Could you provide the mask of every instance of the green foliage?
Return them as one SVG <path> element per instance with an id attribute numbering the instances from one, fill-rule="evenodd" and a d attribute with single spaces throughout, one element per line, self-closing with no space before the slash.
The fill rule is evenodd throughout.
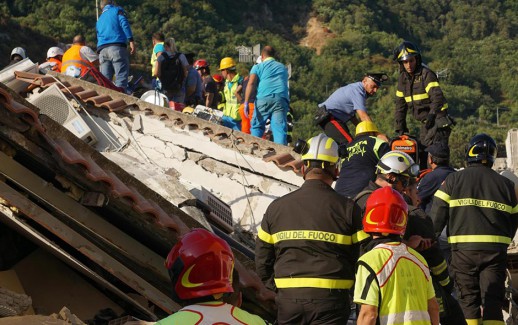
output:
<path id="1" fill-rule="evenodd" d="M 507 128 L 518 125 L 518 93 L 517 62 L 518 4 L 517 0 L 389 0 L 385 1 L 363 0 L 236 1 L 220 0 L 126 0 L 122 3 L 132 25 L 138 52 L 132 59 L 132 70 L 139 69 L 147 78 L 151 48 L 151 34 L 158 30 L 175 39 L 181 51 L 197 53 L 198 57 L 208 59 L 215 74 L 220 59 L 226 56 L 237 57 L 236 46 L 257 44 L 274 46 L 278 50 L 280 62 L 291 64 L 290 95 L 295 117 L 294 137 L 307 138 L 320 131 L 312 124 L 312 116 L 317 106 L 339 87 L 359 80 L 366 71 L 385 71 L 391 78 L 374 97 L 368 100 L 369 112 L 381 130 L 391 136 L 393 132 L 395 86 L 398 74 L 398 65 L 392 62 L 392 49 L 404 39 L 417 42 L 423 53 L 424 61 L 435 71 L 440 73 L 440 83 L 449 103 L 450 113 L 458 120 L 451 139 L 453 163 L 457 166 L 462 166 L 464 143 L 477 132 L 487 132 L 503 143 Z M 8 0 L 0 5 L 0 53 L 9 53 L 14 46 L 25 46 L 33 60 L 42 62 L 47 49 L 58 42 L 69 43 L 75 34 L 81 33 L 85 35 L 90 46 L 95 47 L 96 35 L 95 30 L 96 10 L 94 1 L 72 0 L 56 3 L 39 0 Z M 319 55 L 312 49 L 298 45 L 298 41 L 306 35 L 306 23 L 310 17 L 317 17 L 321 23 L 333 33 Z M 417 135 L 420 125 L 408 116 L 408 125 L 413 133 Z M 251 64 L 238 65 L 240 73 L 246 74 Z M 0 60 L 2 66 L 8 63 L 8 55 L 3 54 Z"/>

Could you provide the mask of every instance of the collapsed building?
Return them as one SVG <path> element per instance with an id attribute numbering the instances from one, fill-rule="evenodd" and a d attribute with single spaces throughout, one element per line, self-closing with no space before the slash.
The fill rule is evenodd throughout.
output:
<path id="1" fill-rule="evenodd" d="M 104 315 L 121 320 L 130 316 L 152 322 L 180 308 L 172 299 L 169 277 L 163 263 L 168 252 L 182 234 L 195 227 L 210 229 L 230 243 L 233 249 L 244 295 L 244 308 L 269 320 L 275 317 L 274 294 L 265 288 L 254 271 L 254 245 L 256 232 L 266 208 L 273 200 L 298 188 L 302 183 L 300 157 L 289 148 L 211 123 L 211 117 L 186 115 L 91 83 L 51 72 L 45 75 L 19 71 L 0 87 L 0 189 L 0 288 L 7 288 L 14 298 L 26 293 L 33 300 L 21 299 L 18 304 L 29 308 L 25 313 L 50 314 L 66 306 L 83 321 Z M 511 129 L 507 141 L 507 159 L 500 158 L 494 166 L 512 179 L 518 170 L 518 129 Z M 509 262 L 512 278 L 518 275 L 518 247 L 511 245 Z M 4 315 L 21 314 L 12 306 L 4 306 Z"/>
<path id="2" fill-rule="evenodd" d="M 234 251 L 244 297 L 244 308 L 271 320 L 274 316 L 274 294 L 265 288 L 254 271 L 254 236 L 266 208 L 272 200 L 297 188 L 303 183 L 300 173 L 301 162 L 290 148 L 228 129 L 200 118 L 173 111 L 84 81 L 53 73 L 45 75 L 17 71 L 14 88 L 0 85 L 0 176 L 0 216 L 3 245 L 0 252 L 1 270 L 6 272 L 4 283 L 0 275 L 0 288 L 7 282 L 12 290 L 32 296 L 32 308 L 36 314 L 50 314 L 66 306 L 81 319 L 91 319 L 101 310 L 109 308 L 117 315 L 130 315 L 152 322 L 180 308 L 170 297 L 172 289 L 167 271 L 163 265 L 165 257 L 180 236 L 192 228 L 203 227 L 210 229 L 229 242 Z"/>

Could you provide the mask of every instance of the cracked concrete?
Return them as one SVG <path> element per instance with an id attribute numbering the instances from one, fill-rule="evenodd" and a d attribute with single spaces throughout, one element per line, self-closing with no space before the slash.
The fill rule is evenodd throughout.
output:
<path id="1" fill-rule="evenodd" d="M 275 199 L 296 189 L 303 183 L 302 178 L 291 171 L 283 171 L 275 165 L 250 154 L 255 149 L 250 146 L 245 146 L 234 139 L 228 139 L 229 148 L 214 142 L 200 130 L 190 131 L 167 125 L 158 119 L 142 115 L 135 115 L 133 121 L 115 116 L 107 124 L 110 133 L 116 136 L 118 143 L 130 143 L 118 153 L 105 151 L 104 155 L 132 174 L 158 193 L 177 206 L 195 198 L 189 190 L 203 187 L 230 206 L 234 222 L 255 233 L 269 204 Z M 184 210 L 196 219 L 203 219 L 200 211 L 193 207 L 184 207 Z"/>

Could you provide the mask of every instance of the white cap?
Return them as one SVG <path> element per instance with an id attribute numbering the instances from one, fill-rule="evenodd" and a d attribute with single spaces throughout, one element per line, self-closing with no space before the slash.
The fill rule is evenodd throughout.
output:
<path id="1" fill-rule="evenodd" d="M 63 50 L 61 48 L 57 47 L 52 47 L 48 49 L 47 54 L 47 59 L 55 57 L 59 55 L 63 56 L 64 54 Z"/>

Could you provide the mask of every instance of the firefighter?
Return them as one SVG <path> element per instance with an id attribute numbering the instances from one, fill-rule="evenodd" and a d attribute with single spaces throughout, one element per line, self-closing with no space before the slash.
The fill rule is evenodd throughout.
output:
<path id="1" fill-rule="evenodd" d="M 338 174 L 338 145 L 330 138 L 322 133 L 309 140 L 302 156 L 304 184 L 297 190 L 273 201 L 267 209 L 261 224 L 256 244 L 256 271 L 266 286 L 277 292 L 276 303 L 278 308 L 277 317 L 278 324 L 346 324 L 350 313 L 349 293 L 354 281 L 354 265 L 358 257 L 358 243 L 367 236 L 361 229 L 361 212 L 351 199 L 346 198 L 335 192 L 331 186 Z"/>
<path id="2" fill-rule="evenodd" d="M 439 84 L 437 75 L 425 65 L 423 64 L 420 49 L 413 43 L 408 41 L 404 41 L 395 49 L 393 59 L 399 63 L 400 71 L 396 94 L 396 103 L 395 118 L 396 132 L 400 135 L 409 132 L 407 127 L 406 120 L 407 111 L 410 111 L 414 118 L 422 123 L 419 139 L 420 143 L 419 161 L 423 162 L 422 169 L 426 168 L 425 162 L 427 154 L 422 150 L 433 143 L 442 142 L 447 145 L 453 123 L 453 120 L 448 115 L 448 104 Z"/>
<path id="3" fill-rule="evenodd" d="M 194 229 L 183 237 L 172 249 L 168 255 L 165 263 L 173 284 L 173 300 L 185 307 L 157 323 L 157 325 L 179 324 L 186 325 L 202 324 L 255 325 L 263 325 L 268 324 L 258 316 L 249 313 L 235 306 L 226 303 L 222 301 L 225 297 L 233 292 L 232 282 L 232 276 L 234 268 L 234 256 L 230 247 L 225 241 L 205 229 Z"/>
<path id="4" fill-rule="evenodd" d="M 369 181 L 368 185 L 359 193 L 356 195 L 355 200 L 364 213 L 365 205 L 369 195 L 375 190 L 382 187 L 391 187 L 400 193 L 407 187 L 410 181 L 410 178 L 418 176 L 419 167 L 409 155 L 400 151 L 390 151 L 382 156 L 378 162 L 376 168 L 376 177 L 375 181 Z"/>
<path id="5" fill-rule="evenodd" d="M 410 178 L 409 184 L 403 192 L 404 198 L 408 205 L 408 220 L 406 229 L 403 237 L 403 241 L 406 245 L 415 249 L 424 257 L 429 266 L 436 295 L 436 298 L 440 306 L 440 323 L 443 325 L 466 325 L 462 310 L 457 300 L 451 295 L 453 290 L 454 282 L 449 273 L 447 262 L 435 235 L 432 220 L 423 209 L 417 207 L 418 198 L 417 193 L 417 183 L 415 178 Z"/>
<path id="6" fill-rule="evenodd" d="M 377 137 L 379 133 L 378 129 L 374 123 L 370 121 L 362 121 L 356 127 L 356 134 L 354 139 L 351 143 L 347 144 L 342 155 L 343 159 L 341 166 L 340 175 L 335 185 L 335 190 L 342 195 L 348 197 L 353 198 L 368 185 L 369 181 L 374 181 L 376 168 L 380 158 L 390 150 L 388 143 Z"/>
<path id="7" fill-rule="evenodd" d="M 408 217 L 407 212 L 407 205 L 402 196 L 395 190 L 389 187 L 384 187 L 373 192 L 367 201 L 365 216 L 363 220 L 363 227 L 365 232 L 371 234 L 373 238 L 369 245 L 369 251 L 358 260 L 354 296 L 354 302 L 362 305 L 357 319 L 357 325 L 392 324 L 439 324 L 439 306 L 436 300 L 432 281 L 426 261 L 419 253 L 401 242 L 401 237 L 405 231 Z"/>
<path id="8" fill-rule="evenodd" d="M 496 157 L 497 149 L 495 141 L 488 134 L 478 134 L 471 139 L 466 149 L 467 168 L 449 175 L 435 194 L 431 211 L 436 235 L 440 234 L 444 226 L 447 226 L 448 241 L 451 245 L 452 251 L 451 267 L 458 291 L 457 295 L 468 325 L 481 324 L 504 324 L 502 310 L 505 294 L 506 265 L 507 261 L 507 248 L 515 234 L 518 224 L 517 190 L 512 182 L 491 169 Z"/>

